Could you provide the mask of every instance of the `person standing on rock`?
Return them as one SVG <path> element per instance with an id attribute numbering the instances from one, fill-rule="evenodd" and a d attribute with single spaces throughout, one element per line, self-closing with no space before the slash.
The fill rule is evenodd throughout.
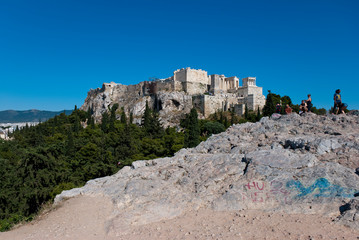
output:
<path id="1" fill-rule="evenodd" d="M 338 89 L 335 91 L 334 98 L 334 104 L 333 113 L 338 114 L 339 111 L 342 112 L 342 102 L 340 92 L 341 92 L 340 89 Z"/>
<path id="2" fill-rule="evenodd" d="M 313 105 L 312 103 L 311 94 L 308 94 L 308 99 L 306 101 L 308 112 L 310 112 Z"/>

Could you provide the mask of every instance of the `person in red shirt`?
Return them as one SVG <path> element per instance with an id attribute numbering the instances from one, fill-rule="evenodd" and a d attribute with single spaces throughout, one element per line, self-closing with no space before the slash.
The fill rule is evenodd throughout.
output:
<path id="1" fill-rule="evenodd" d="M 292 108 L 288 105 L 290 104 L 287 104 L 285 110 L 286 114 L 291 114 L 292 112 Z"/>

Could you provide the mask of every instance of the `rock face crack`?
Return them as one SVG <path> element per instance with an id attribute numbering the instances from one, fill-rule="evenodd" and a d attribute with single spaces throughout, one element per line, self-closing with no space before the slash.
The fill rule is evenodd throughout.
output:
<path id="1" fill-rule="evenodd" d="M 243 171 L 243 175 L 245 175 L 247 173 L 249 164 L 251 163 L 251 159 L 247 159 L 245 156 L 243 159 L 242 157 L 242 162 L 246 163 L 245 167 Z"/>

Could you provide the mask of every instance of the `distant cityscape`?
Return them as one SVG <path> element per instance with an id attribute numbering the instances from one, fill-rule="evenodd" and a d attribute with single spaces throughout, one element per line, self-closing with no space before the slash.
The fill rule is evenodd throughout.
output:
<path id="1" fill-rule="evenodd" d="M 56 111 L 58 112 L 52 111 L 43 111 L 32 109 L 33 110 L 18 111 L 12 110 L 0 111 L 0 139 L 9 140 L 9 134 L 13 132 L 17 127 L 20 129 L 26 126 L 26 124 L 29 126 L 33 126 L 38 125 L 40 121 L 43 122 L 59 114 L 64 113 L 68 115 L 71 114 L 72 110 Z"/>
<path id="2" fill-rule="evenodd" d="M 26 126 L 26 124 L 29 126 L 34 126 L 40 123 L 38 122 L 22 122 L 18 123 L 0 123 L 0 138 L 3 139 L 8 140 L 9 138 L 9 133 L 11 133 L 16 130 L 17 126 L 20 129 Z"/>

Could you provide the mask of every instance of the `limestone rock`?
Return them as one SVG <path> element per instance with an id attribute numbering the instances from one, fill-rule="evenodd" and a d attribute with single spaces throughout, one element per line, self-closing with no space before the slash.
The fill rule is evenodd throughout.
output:
<path id="1" fill-rule="evenodd" d="M 189 209 L 210 208 L 221 211 L 247 209 L 260 209 L 273 212 L 306 213 L 326 214 L 338 216 L 340 206 L 355 200 L 359 194 L 359 177 L 356 173 L 359 163 L 359 116 L 318 116 L 313 114 L 297 115 L 282 115 L 277 121 L 262 117 L 260 122 L 234 125 L 225 132 L 212 136 L 206 141 L 191 149 L 181 149 L 174 157 L 134 162 L 131 167 L 125 167 L 114 175 L 89 181 L 84 187 L 64 192 L 56 197 L 55 204 L 64 199 L 78 195 L 106 195 L 112 199 L 115 209 L 108 223 L 109 228 L 131 224 L 142 224 L 171 218 L 180 215 Z M 357 209 L 342 216 L 341 222 L 350 222 Z M 327 134 L 328 129 L 341 134 Z M 353 227 L 359 227 L 355 224 L 347 223 Z"/>
<path id="2" fill-rule="evenodd" d="M 344 225 L 358 229 L 359 229 L 359 200 L 357 199 L 352 199 L 347 203 L 340 207 L 341 215 L 335 220 L 338 222 Z"/>
<path id="3" fill-rule="evenodd" d="M 159 111 L 160 119 L 164 127 L 179 125 L 180 119 L 184 118 L 185 114 L 190 112 L 192 105 L 192 96 L 180 91 L 159 91 L 154 94 L 145 95 L 144 91 L 145 87 L 145 82 L 134 85 L 125 85 L 113 83 L 108 84 L 104 83 L 102 87 L 94 90 L 90 90 L 84 104 L 80 108 L 86 112 L 90 107 L 93 111 L 93 116 L 98 123 L 100 121 L 104 112 L 109 110 L 115 103 L 119 104 L 120 109 L 123 107 L 127 115 L 131 113 L 133 114 L 134 122 L 132 123 L 141 124 L 141 119 L 145 110 L 146 102 L 148 102 L 149 106 L 158 110 Z"/>

